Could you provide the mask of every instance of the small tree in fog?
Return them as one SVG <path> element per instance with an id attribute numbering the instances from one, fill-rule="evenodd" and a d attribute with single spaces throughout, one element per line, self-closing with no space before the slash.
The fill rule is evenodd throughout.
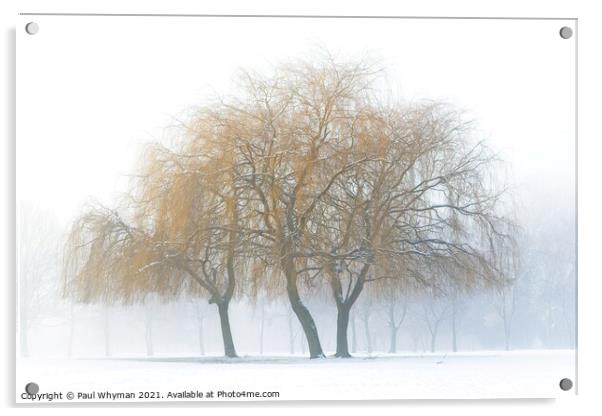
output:
<path id="1" fill-rule="evenodd" d="M 59 265 L 56 259 L 59 252 L 59 246 L 56 242 L 61 238 L 55 218 L 47 212 L 43 212 L 31 206 L 23 204 L 20 208 L 18 227 L 19 231 L 18 248 L 18 287 L 19 291 L 18 306 L 18 329 L 20 353 L 23 357 L 29 356 L 29 330 L 42 318 L 48 313 L 53 304 L 52 300 L 57 292 L 56 277 L 59 272 Z"/>

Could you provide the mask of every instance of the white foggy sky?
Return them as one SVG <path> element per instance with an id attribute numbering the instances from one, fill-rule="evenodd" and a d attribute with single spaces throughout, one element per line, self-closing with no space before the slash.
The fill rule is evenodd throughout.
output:
<path id="1" fill-rule="evenodd" d="M 127 174 L 133 173 L 140 145 L 162 138 L 164 128 L 191 106 L 201 104 L 210 94 L 232 92 L 232 76 L 238 68 L 264 69 L 283 60 L 308 56 L 318 45 L 342 57 L 373 56 L 384 65 L 394 95 L 410 100 L 441 99 L 464 109 L 490 143 L 510 164 L 525 206 L 537 206 L 543 193 L 555 193 L 568 207 L 571 216 L 574 197 L 574 38 L 565 41 L 558 36 L 560 26 L 574 26 L 572 21 L 356 19 L 192 18 L 143 17 L 73 17 L 35 16 L 41 30 L 34 37 L 18 30 L 17 141 L 17 201 L 28 201 L 55 212 L 62 221 L 68 222 L 91 197 L 111 206 L 120 192 L 127 188 Z M 20 27 L 33 18 L 21 15 Z"/>

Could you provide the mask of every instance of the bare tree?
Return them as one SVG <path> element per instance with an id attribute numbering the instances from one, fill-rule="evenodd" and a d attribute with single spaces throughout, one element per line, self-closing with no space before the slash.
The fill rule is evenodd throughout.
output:
<path id="1" fill-rule="evenodd" d="M 103 333 L 104 337 L 104 353 L 105 357 L 109 357 L 112 355 L 111 344 L 110 316 L 110 310 L 107 304 L 102 307 L 102 310 Z"/>
<path id="2" fill-rule="evenodd" d="M 498 225 L 509 221 L 497 212 L 498 203 L 504 190 L 499 190 L 492 174 L 495 158 L 484 143 L 471 141 L 468 127 L 454 111 L 437 104 L 385 107 L 357 98 L 364 105 L 348 116 L 347 124 L 335 128 L 349 146 L 330 158 L 328 169 L 322 169 L 319 182 L 329 182 L 329 191 L 323 194 L 317 204 L 317 214 L 309 222 L 312 231 L 310 257 L 315 268 L 325 273 L 337 307 L 337 356 L 348 357 L 347 331 L 350 311 L 367 283 L 387 279 L 405 279 L 407 285 L 418 284 L 426 289 L 434 284 L 417 272 L 407 276 L 397 272 L 408 262 L 430 261 L 432 257 L 464 268 L 463 279 L 454 279 L 454 284 L 472 287 L 484 284 L 494 284 L 503 279 L 490 255 L 490 247 L 511 236 L 498 232 Z M 440 273 L 437 278 L 448 277 Z"/>
<path id="3" fill-rule="evenodd" d="M 353 160 L 331 173 L 329 167 L 330 159 L 341 156 L 348 145 L 336 132 L 338 128 L 347 128 L 350 110 L 367 85 L 362 75 L 370 71 L 362 64 L 343 66 L 330 61 L 320 67 L 304 62 L 279 67 L 274 76 L 266 78 L 253 74 L 244 74 L 244 88 L 247 95 L 241 99 L 230 99 L 199 111 L 191 131 L 206 131 L 209 126 L 218 126 L 223 133 L 216 137 L 210 152 L 231 155 L 236 167 L 236 181 L 244 190 L 242 196 L 248 215 L 246 234 L 251 237 L 255 256 L 259 257 L 277 272 L 265 274 L 264 286 L 284 284 L 292 308 L 299 320 L 306 336 L 312 358 L 322 357 L 323 353 L 313 317 L 301 299 L 300 285 L 305 278 L 311 280 L 311 273 L 320 267 L 312 264 L 313 255 L 304 249 L 311 230 L 311 220 L 321 199 L 329 192 L 335 180 L 346 170 L 358 163 Z"/>
<path id="4" fill-rule="evenodd" d="M 400 327 L 404 321 L 407 313 L 408 306 L 407 302 L 403 302 L 400 313 L 398 315 L 397 312 L 398 302 L 392 300 L 389 301 L 388 310 L 387 325 L 390 331 L 390 340 L 389 353 L 397 353 L 397 335 Z"/>
<path id="5" fill-rule="evenodd" d="M 452 296 L 451 303 L 451 319 L 452 341 L 452 352 L 458 352 L 457 332 L 458 318 L 458 311 L 461 305 L 461 301 L 457 291 L 454 291 Z"/>
<path id="6" fill-rule="evenodd" d="M 507 287 L 503 287 L 497 290 L 497 297 L 496 301 L 498 314 L 499 314 L 502 321 L 504 337 L 504 345 L 506 350 L 510 350 L 511 346 L 511 335 L 512 323 L 515 311 L 516 301 L 515 290 L 515 286 L 512 285 Z"/>
<path id="7" fill-rule="evenodd" d="M 372 313 L 371 302 L 364 302 L 361 307 L 359 311 L 360 311 L 360 318 L 363 325 L 365 342 L 366 346 L 366 350 L 368 354 L 372 354 L 373 350 L 372 333 L 370 325 L 370 320 Z"/>
<path id="8" fill-rule="evenodd" d="M 198 335 L 199 349 L 201 355 L 204 356 L 206 352 L 205 349 L 204 323 L 206 316 L 206 310 L 205 306 L 197 302 L 193 302 L 192 306 L 194 313 L 194 317 L 197 324 Z"/>
<path id="9" fill-rule="evenodd" d="M 497 266 L 503 273 L 507 281 L 505 285 L 497 286 L 495 292 L 496 298 L 494 302 L 498 314 L 502 322 L 504 335 L 504 343 L 506 351 L 511 349 L 511 334 L 513 321 L 516 310 L 517 286 L 522 261 L 518 246 L 515 241 L 511 241 L 512 244 L 508 244 L 496 247 L 495 255 L 495 259 Z"/>
<path id="10" fill-rule="evenodd" d="M 54 294 L 57 290 L 59 265 L 57 261 L 60 237 L 56 221 L 50 213 L 42 211 L 26 204 L 22 204 L 19 208 L 18 271 L 18 305 L 19 309 L 18 320 L 18 328 L 20 353 L 24 357 L 29 356 L 28 334 L 31 328 L 48 310 L 53 303 Z"/>
<path id="11" fill-rule="evenodd" d="M 422 301 L 422 312 L 421 316 L 430 336 L 430 351 L 435 353 L 436 349 L 437 336 L 442 323 L 448 317 L 447 315 L 450 305 L 446 302 L 442 302 L 441 299 L 437 299 L 432 295 L 427 295 Z"/>
<path id="12" fill-rule="evenodd" d="M 157 223 L 152 233 L 140 227 L 128 226 L 117 212 L 101 207 L 93 207 L 80 218 L 73 226 L 67 246 L 66 269 L 66 290 L 74 296 L 76 300 L 86 303 L 98 301 L 108 304 L 119 301 L 126 303 L 142 301 L 150 294 L 154 293 L 165 298 L 177 298 L 183 293 L 190 296 L 209 295 L 209 302 L 218 305 L 225 352 L 228 357 L 236 357 L 228 315 L 228 306 L 234 292 L 235 279 L 233 261 L 234 254 L 226 252 L 225 259 L 218 245 L 229 238 L 224 233 L 212 230 L 211 216 L 205 216 L 205 223 L 193 229 L 183 242 L 179 235 L 172 240 L 164 228 L 167 224 Z"/>
<path id="13" fill-rule="evenodd" d="M 260 322 L 259 343 L 259 354 L 262 355 L 264 354 L 264 338 L 266 319 L 265 312 L 266 306 L 264 302 L 262 302 L 260 315 L 261 317 Z"/>
<path id="14" fill-rule="evenodd" d="M 153 328 L 154 318 L 152 313 L 152 309 L 145 305 L 144 310 L 144 317 L 145 337 L 146 356 L 151 357 L 154 355 Z"/>

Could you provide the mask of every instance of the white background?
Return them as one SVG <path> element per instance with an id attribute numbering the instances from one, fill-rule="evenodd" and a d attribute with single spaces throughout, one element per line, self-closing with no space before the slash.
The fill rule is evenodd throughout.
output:
<path id="1" fill-rule="evenodd" d="M 579 17 L 580 95 L 579 196 L 579 396 L 554 401 L 432 402 L 343 404 L 297 403 L 295 409 L 280 409 L 284 404 L 252 404 L 250 412 L 237 404 L 230 409 L 222 409 L 226 405 L 209 405 L 221 408 L 210 410 L 243 411 L 255 414 L 286 411 L 301 414 L 315 411 L 317 406 L 329 412 L 335 412 L 332 406 L 344 406 L 352 414 L 366 413 L 368 406 L 377 407 L 379 412 L 388 413 L 411 412 L 415 414 L 432 414 L 451 411 L 466 414 L 488 412 L 494 414 L 505 414 L 520 409 L 536 414 L 584 413 L 601 406 L 597 404 L 600 369 L 600 337 L 596 317 L 600 315 L 600 308 L 596 301 L 601 286 L 597 278 L 599 271 L 596 262 L 597 236 L 600 231 L 600 221 L 597 217 L 599 196 L 597 157 L 599 153 L 599 109 L 598 98 L 600 94 L 598 74 L 602 72 L 599 55 L 601 15 L 594 10 L 566 2 L 521 2 L 513 7 L 508 1 L 497 7 L 476 2 L 423 2 L 419 5 L 390 6 L 377 2 L 352 2 L 324 4 L 307 2 L 290 4 L 286 7 L 277 3 L 210 3 L 195 6 L 191 3 L 173 1 L 163 4 L 159 2 L 89 2 L 85 7 L 74 2 L 55 1 L 50 5 L 45 2 L 27 2 L 3 4 L 2 14 L 5 50 L 4 83 L 5 98 L 2 102 L 2 125 L 5 130 L 2 151 L 2 193 L 4 202 L 1 206 L 3 238 L 0 262 L 4 267 L 3 280 L 5 337 L 4 350 L 5 369 L 2 388 L 4 405 L 9 406 L 14 396 L 14 298 L 14 141 L 15 135 L 14 110 L 14 31 L 17 11 L 46 12 L 176 13 L 297 14 L 393 15 L 498 16 Z M 81 409 L 46 409 L 55 412 Z M 158 413 L 166 410 L 160 408 L 153 411 Z M 108 409 L 96 409 L 104 412 Z"/>

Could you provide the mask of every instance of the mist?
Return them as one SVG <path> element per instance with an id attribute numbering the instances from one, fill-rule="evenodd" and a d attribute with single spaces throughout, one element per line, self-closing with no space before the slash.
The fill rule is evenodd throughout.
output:
<path id="1" fill-rule="evenodd" d="M 212 20 L 200 26 L 188 22 L 160 31 L 143 18 L 139 27 L 144 43 L 119 20 L 111 33 L 85 40 L 59 30 L 27 47 L 30 55 L 49 62 L 44 75 L 23 74 L 30 81 L 18 91 L 28 110 L 20 112 L 17 158 L 17 223 L 18 277 L 17 352 L 25 373 L 50 378 L 57 368 L 66 368 L 65 387 L 81 369 L 136 368 L 134 379 L 146 384 L 145 374 L 163 363 L 184 372 L 194 372 L 197 364 L 226 381 L 225 363 L 236 363 L 246 383 L 255 383 L 251 365 L 290 364 L 318 391 L 304 364 L 342 362 L 349 368 L 375 362 L 361 371 L 383 371 L 394 381 L 403 365 L 424 370 L 425 381 L 454 377 L 466 368 L 470 385 L 480 377 L 500 378 L 518 363 L 525 362 L 523 384 L 544 387 L 543 366 L 556 378 L 570 376 L 576 344 L 576 193 L 573 85 L 564 81 L 574 76 L 573 47 L 552 37 L 558 22 L 543 21 L 500 31 L 503 22 L 365 21 L 371 30 L 357 31 L 352 20 L 267 21 L 250 32 L 248 37 L 208 45 L 202 54 L 191 54 L 192 39 L 207 39 L 223 21 Z M 115 66 L 100 50 L 108 43 L 116 46 L 111 58 L 127 65 Z M 96 82 L 70 83 L 79 74 L 100 74 Z M 517 45 L 510 60 L 501 50 L 508 42 Z M 435 26 L 450 36 L 427 36 Z M 273 380 L 261 378 L 256 382 L 267 389 Z M 441 366 L 454 359 L 466 367 Z"/>

